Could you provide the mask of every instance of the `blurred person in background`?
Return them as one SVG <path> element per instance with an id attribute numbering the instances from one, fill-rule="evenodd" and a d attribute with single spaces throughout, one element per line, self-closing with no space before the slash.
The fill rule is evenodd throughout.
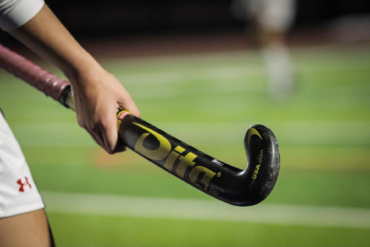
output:
<path id="1" fill-rule="evenodd" d="M 59 21 L 48 7 L 43 0 L 0 0 L 0 27 L 9 33 L 39 55 L 59 68 L 69 80 L 72 86 L 78 123 L 84 128 L 98 144 L 111 154 L 126 149 L 119 141 L 116 122 L 116 114 L 119 107 L 126 109 L 136 116 L 140 116 L 140 112 L 128 93 L 117 79 L 100 66 L 98 62 L 87 52 L 77 42 Z M 5 120 L 4 116 L 0 113 L 0 246 L 13 247 L 19 246 L 38 247 L 55 246 L 44 208 L 44 204 L 33 180 L 28 166 L 19 145 Z"/>
<path id="2" fill-rule="evenodd" d="M 269 90 L 273 97 L 279 100 L 284 100 L 289 97 L 294 86 L 294 69 L 286 42 L 287 31 L 289 31 L 293 24 L 296 11 L 296 4 L 295 0 L 235 0 L 232 5 L 232 11 L 234 16 L 247 22 L 252 21 L 256 32 L 258 44 L 262 50 L 264 60 L 267 68 L 269 80 Z"/>

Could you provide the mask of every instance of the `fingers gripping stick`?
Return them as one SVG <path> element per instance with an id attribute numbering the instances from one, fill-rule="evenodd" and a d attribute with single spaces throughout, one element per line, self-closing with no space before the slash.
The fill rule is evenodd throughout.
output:
<path id="1" fill-rule="evenodd" d="M 239 206 L 248 206 L 257 204 L 266 198 L 271 192 L 277 180 L 280 167 L 280 159 L 277 141 L 272 131 L 263 125 L 255 125 L 249 128 L 244 139 L 244 143 L 248 164 L 246 170 L 241 170 L 218 160 L 175 138 L 141 119 L 130 114 L 122 109 L 117 116 L 118 131 L 120 137 L 128 147 L 156 165 L 198 189 L 222 201 Z M 0 45 L 0 66 L 38 89 L 67 107 L 73 109 L 73 100 L 70 84 L 36 65 L 17 54 Z"/>

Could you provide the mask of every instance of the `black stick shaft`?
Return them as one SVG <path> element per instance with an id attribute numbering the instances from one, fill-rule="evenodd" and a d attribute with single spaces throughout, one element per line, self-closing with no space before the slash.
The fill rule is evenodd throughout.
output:
<path id="1" fill-rule="evenodd" d="M 117 120 L 119 136 L 126 146 L 163 169 L 200 190 L 218 199 L 234 205 L 243 206 L 249 206 L 259 203 L 269 195 L 275 184 L 278 176 L 280 165 L 280 159 L 277 141 L 272 131 L 262 125 L 255 125 L 249 128 L 244 141 L 246 151 L 248 158 L 248 166 L 244 171 L 231 166 L 216 159 L 179 140 L 126 111 L 122 110 L 117 115 Z M 72 93 L 70 84 L 36 65 L 19 55 L 0 45 L 0 66 L 38 89 L 67 107 L 74 109 Z"/>

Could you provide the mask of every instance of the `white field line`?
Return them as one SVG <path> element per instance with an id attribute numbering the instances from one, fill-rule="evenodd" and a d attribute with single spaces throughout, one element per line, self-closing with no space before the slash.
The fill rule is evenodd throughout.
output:
<path id="1" fill-rule="evenodd" d="M 126 85 L 137 85 L 141 86 L 144 84 L 172 84 L 186 82 L 190 79 L 194 80 L 209 81 L 216 83 L 225 83 L 225 81 L 236 80 L 258 77 L 262 77 L 266 76 L 266 69 L 262 66 L 253 66 L 246 64 L 245 66 L 241 65 L 233 65 L 217 66 L 205 69 L 193 68 L 189 68 L 179 71 L 168 71 L 168 70 L 150 73 L 132 74 L 116 74 L 116 77 Z M 297 64 L 297 69 L 300 75 L 305 74 L 313 74 L 323 72 L 354 71 L 368 69 L 370 65 L 364 64 L 354 63 L 356 64 L 343 64 L 332 66 L 315 66 L 317 67 Z M 250 86 L 251 82 L 245 81 L 243 82 L 248 86 Z M 259 89 L 263 91 L 263 88 Z"/>
<path id="2" fill-rule="evenodd" d="M 183 56 L 171 56 L 140 59 L 132 58 L 109 61 L 106 63 L 116 67 L 121 63 L 123 68 L 127 64 L 144 64 L 148 65 L 162 63 L 163 65 L 161 70 L 155 72 L 143 73 L 121 73 L 115 74 L 125 85 L 158 84 L 164 84 L 189 81 L 189 78 L 194 79 L 211 81 L 217 83 L 223 83 L 230 80 L 243 79 L 247 77 L 259 77 L 266 76 L 266 69 L 264 63 L 258 59 L 260 56 L 259 52 L 241 51 L 236 52 L 203 54 Z M 299 74 L 312 74 L 324 72 L 330 72 L 358 70 L 368 69 L 370 60 L 366 56 L 370 51 L 368 48 L 361 51 L 363 59 L 359 58 L 359 63 L 349 63 L 343 62 L 348 58 L 345 53 L 330 49 L 330 47 L 322 47 L 320 48 L 296 49 L 292 49 L 292 56 L 297 70 Z M 179 66 L 192 64 L 194 66 L 183 66 L 183 69 L 173 69 L 173 64 L 177 64 L 178 62 Z M 215 64 L 212 66 L 203 66 L 205 64 L 219 60 L 221 64 Z M 237 64 L 229 65 L 230 61 L 238 61 Z M 301 62 L 303 56 L 308 62 Z M 256 57 L 258 64 L 252 63 L 250 61 L 256 61 Z M 332 61 L 329 64 L 324 62 L 326 60 Z M 340 62 L 333 63 L 333 59 Z M 166 64 L 170 65 L 166 70 Z M 318 65 L 315 61 L 322 63 Z"/>
<path id="3" fill-rule="evenodd" d="M 161 68 L 165 68 L 168 63 L 172 69 L 174 64 L 178 64 L 181 66 L 188 68 L 186 65 L 203 64 L 218 62 L 214 65 L 214 69 L 219 66 L 217 63 L 219 64 L 223 62 L 227 63 L 231 61 L 238 61 L 244 70 L 252 67 L 248 63 L 248 61 L 261 61 L 261 65 L 264 66 L 262 60 L 260 60 L 262 54 L 258 51 L 253 51 L 237 50 L 239 51 L 216 52 L 193 54 L 172 55 L 138 58 L 130 58 L 108 59 L 102 61 L 106 67 L 118 67 L 118 68 L 130 66 L 138 67 L 139 66 L 145 67 L 153 65 L 157 67 L 159 63 Z M 355 54 L 357 57 L 360 56 L 359 60 L 369 61 L 367 54 L 369 54 L 370 50 L 368 46 L 354 49 L 344 49 L 342 47 L 323 45 L 325 46 L 290 48 L 293 59 L 296 57 L 299 63 L 302 57 L 306 60 L 313 61 L 318 60 L 322 62 L 325 59 L 340 61 L 347 59 Z M 302 69 L 299 69 L 302 73 L 317 72 L 332 70 L 362 69 L 359 67 L 367 67 L 367 65 L 362 63 L 360 64 L 348 63 L 344 63 L 340 64 L 336 63 L 335 65 L 318 66 L 314 63 L 314 67 L 302 66 Z M 247 66 L 243 66 L 244 62 Z"/>
<path id="4" fill-rule="evenodd" d="M 298 144 L 303 145 L 370 145 L 370 138 L 369 121 L 289 121 L 285 122 L 275 122 L 268 125 L 274 132 L 280 142 L 285 144 L 294 145 Z M 163 122 L 161 123 L 155 123 L 155 126 L 191 145 L 206 145 L 237 144 L 242 143 L 246 131 L 250 126 L 246 123 L 239 122 L 227 123 L 199 123 Z M 20 144 L 24 146 L 92 146 L 96 145 L 84 131 L 74 123 L 64 122 L 55 123 L 15 123 L 10 126 L 16 135 Z M 49 137 L 53 134 L 53 138 Z"/>
<path id="5" fill-rule="evenodd" d="M 146 218 L 178 219 L 183 220 L 203 220 L 212 221 L 245 222 L 275 224 L 334 227 L 355 228 L 370 228 L 370 209 L 363 209 L 332 207 L 306 206 L 295 206 L 262 204 L 250 207 L 236 207 L 216 200 L 210 201 L 190 199 L 173 199 L 125 196 L 99 195 L 58 193 L 50 192 L 42 192 L 43 198 L 47 206 L 46 211 L 52 213 L 61 213 L 91 215 L 102 216 L 122 216 Z"/>

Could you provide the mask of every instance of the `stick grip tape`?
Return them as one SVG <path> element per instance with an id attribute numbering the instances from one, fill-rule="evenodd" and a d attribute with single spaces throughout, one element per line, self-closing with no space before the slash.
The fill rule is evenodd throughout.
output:
<path id="1" fill-rule="evenodd" d="M 0 66 L 17 77 L 23 80 L 54 99 L 62 103 L 60 100 L 62 94 L 65 89 L 71 87 L 69 82 L 59 78 L 53 74 L 42 68 L 18 54 L 12 51 L 1 45 L 0 46 Z"/>

